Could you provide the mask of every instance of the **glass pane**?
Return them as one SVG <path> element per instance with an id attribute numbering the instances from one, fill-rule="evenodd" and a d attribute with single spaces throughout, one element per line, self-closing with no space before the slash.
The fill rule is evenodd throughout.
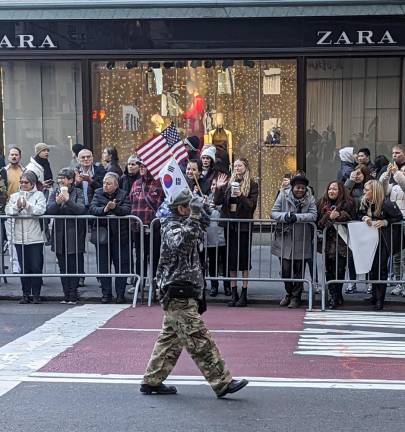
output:
<path id="1" fill-rule="evenodd" d="M 80 64 L 73 62 L 40 62 L 16 61 L 0 63 L 2 87 L 2 100 L 3 128 L 2 141 L 3 151 L 7 157 L 8 146 L 15 145 L 21 148 L 23 157 L 21 162 L 25 165 L 33 154 L 35 143 L 44 142 L 54 147 L 50 153 L 51 166 L 55 177 L 60 168 L 70 164 L 71 156 L 71 145 L 77 142 L 83 142 L 83 131 L 82 98 Z"/>
<path id="2" fill-rule="evenodd" d="M 260 182 L 261 198 L 256 216 L 268 217 L 283 174 L 296 169 L 296 60 L 281 60 L 215 61 L 189 61 L 171 62 L 107 62 L 94 63 L 92 67 L 93 121 L 93 146 L 96 158 L 100 158 L 103 147 L 117 146 L 123 168 L 127 158 L 137 147 L 167 126 L 173 121 L 183 136 L 198 135 L 202 144 L 226 145 L 230 160 L 243 156 L 249 160 L 253 175 Z"/>
<path id="3" fill-rule="evenodd" d="M 400 89 L 400 58 L 367 58 L 365 59 L 319 59 L 307 60 L 307 122 L 306 129 L 307 173 L 317 193 L 322 193 L 328 182 L 335 178 L 340 166 L 338 151 L 341 147 L 352 146 L 357 150 L 362 147 L 369 147 L 373 158 L 380 154 L 390 155 L 392 146 L 399 141 Z"/>

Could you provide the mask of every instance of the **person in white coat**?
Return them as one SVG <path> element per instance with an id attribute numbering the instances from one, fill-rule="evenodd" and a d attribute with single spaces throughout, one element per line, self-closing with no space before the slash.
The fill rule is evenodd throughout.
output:
<path id="1" fill-rule="evenodd" d="M 39 216 L 44 214 L 46 210 L 46 200 L 44 194 L 36 189 L 37 177 L 32 171 L 25 171 L 20 178 L 20 191 L 11 195 L 9 201 L 6 206 L 6 215 L 13 217 L 14 221 L 12 233 L 12 241 L 16 248 L 19 263 L 22 270 L 23 274 L 38 274 L 42 273 L 43 263 L 43 247 L 44 239 L 39 220 L 35 218 L 23 218 L 23 216 Z M 20 303 L 26 304 L 31 301 L 30 296 L 33 295 L 33 303 L 37 304 L 40 303 L 41 277 L 37 277 L 23 276 L 21 280 L 23 295 Z"/>

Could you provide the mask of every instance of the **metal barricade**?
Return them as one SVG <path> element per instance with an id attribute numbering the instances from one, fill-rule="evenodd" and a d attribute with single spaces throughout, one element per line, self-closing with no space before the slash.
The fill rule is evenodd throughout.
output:
<path id="1" fill-rule="evenodd" d="M 1 263 L 0 278 L 13 277 L 29 277 L 33 278 L 52 277 L 74 278 L 87 277 L 105 278 L 108 287 L 112 282 L 112 277 L 115 277 L 115 286 L 125 290 L 126 278 L 135 277 L 133 306 L 136 305 L 140 282 L 144 278 L 142 265 L 140 274 L 136 274 L 134 264 L 133 246 L 134 242 L 134 233 L 140 232 L 139 259 L 144 255 L 144 227 L 141 220 L 135 216 L 113 216 L 69 215 L 17 216 L 13 217 L 1 215 L 0 219 L 5 225 L 11 264 L 8 270 L 5 265 L 3 248 Z M 33 257 L 28 253 L 31 244 L 42 244 L 41 272 L 32 272 L 30 268 L 30 262 Z M 45 238 L 44 231 L 45 224 L 50 224 L 52 235 L 51 240 L 48 244 Z M 21 272 L 14 272 L 12 262 L 16 262 L 16 253 Z M 2 230 L 0 236 L 1 244 L 5 243 Z M 111 274 L 111 266 L 113 262 L 115 272 Z M 38 237 L 39 228 L 42 232 L 42 238 Z M 142 288 L 141 293 L 142 300 L 144 292 Z M 36 237 L 32 238 L 35 231 Z"/>
<path id="2" fill-rule="evenodd" d="M 397 278 L 394 283 L 399 284 L 405 284 L 405 279 L 403 271 L 405 262 L 404 222 L 394 223 L 385 228 L 378 229 L 378 242 L 370 271 L 366 274 L 356 274 L 353 258 L 350 246 L 350 232 L 347 226 L 351 223 L 365 223 L 352 221 L 343 223 L 335 222 L 332 226 L 324 228 L 322 232 L 322 261 L 325 271 L 323 272 L 325 276 L 322 282 L 322 310 L 325 310 L 327 291 L 332 299 L 337 296 L 341 296 L 344 283 L 372 285 L 373 295 L 376 299 L 380 296 L 384 302 L 386 287 L 393 283 L 392 276 L 392 271 L 397 261 L 399 269 L 395 271 Z"/>
<path id="3" fill-rule="evenodd" d="M 219 224 L 223 226 L 225 240 L 225 250 L 220 250 L 221 245 L 214 246 L 214 252 L 208 252 L 209 246 L 205 243 L 202 255 L 206 262 L 209 254 L 215 261 L 214 271 L 211 263 L 211 271 L 206 271 L 205 279 L 211 281 L 279 282 L 290 284 L 308 284 L 308 309 L 312 311 L 313 303 L 313 284 L 312 277 L 307 274 L 305 266 L 309 266 L 309 273 L 316 277 L 316 225 L 312 222 L 288 224 L 266 219 L 211 219 L 211 224 Z M 156 287 L 153 281 L 154 276 L 152 266 L 152 260 L 149 260 L 149 281 L 148 304 L 151 305 L 153 292 Z M 249 268 L 243 269 L 249 273 L 245 277 L 229 273 L 235 268 L 235 262 L 241 264 L 246 260 Z M 152 221 L 150 232 L 150 256 L 152 256 L 157 243 L 153 241 L 156 234 L 155 225 L 159 223 L 158 218 Z M 280 247 L 278 257 L 274 257 L 274 245 L 278 239 Z M 225 254 L 224 268 L 221 269 L 220 256 Z M 287 246 L 287 239 L 291 239 L 291 247 Z M 287 269 L 289 260 L 292 264 Z M 292 261 L 288 256 L 295 257 Z"/>

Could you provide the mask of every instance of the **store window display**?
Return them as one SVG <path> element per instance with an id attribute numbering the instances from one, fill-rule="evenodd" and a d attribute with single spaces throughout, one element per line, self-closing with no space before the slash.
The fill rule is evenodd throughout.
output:
<path id="1" fill-rule="evenodd" d="M 190 60 L 171 62 L 167 59 L 160 62 L 138 61 L 136 67 L 126 68 L 127 61 L 115 62 L 115 69 L 109 70 L 106 66 L 107 62 L 92 63 L 93 101 L 92 109 L 105 112 L 105 117 L 93 119 L 93 147 L 96 157 L 109 142 L 116 143 L 123 160 L 135 151 L 143 143 L 159 133 L 173 121 L 182 138 L 187 138 L 193 144 L 186 149 L 199 154 L 209 145 L 215 145 L 215 169 L 229 174 L 233 161 L 240 157 L 249 159 L 253 176 L 258 180 L 260 192 L 257 216 L 268 217 L 283 173 L 296 170 L 296 60 L 254 60 L 247 66 L 243 60 L 205 62 L 194 62 Z M 136 106 L 139 113 L 137 128 L 123 127 L 123 107 Z M 277 125 L 280 144 L 266 145 L 267 132 Z M 265 71 L 276 70 L 275 85 L 265 92 L 263 86 L 269 79 Z M 193 146 L 198 142 L 198 150 Z"/>

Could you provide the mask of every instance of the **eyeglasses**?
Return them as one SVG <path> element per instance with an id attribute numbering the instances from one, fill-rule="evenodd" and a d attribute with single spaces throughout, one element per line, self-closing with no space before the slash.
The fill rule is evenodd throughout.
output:
<path id="1" fill-rule="evenodd" d="M 30 184 L 30 182 L 28 181 L 20 180 L 19 183 L 22 184 Z"/>
<path id="2" fill-rule="evenodd" d="M 89 155 L 85 156 L 81 156 L 80 159 L 91 159 L 92 157 L 92 155 Z"/>

